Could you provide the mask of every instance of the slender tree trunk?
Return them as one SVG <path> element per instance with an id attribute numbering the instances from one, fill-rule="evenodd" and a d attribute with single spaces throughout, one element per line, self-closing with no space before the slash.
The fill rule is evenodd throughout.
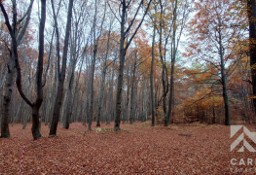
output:
<path id="1" fill-rule="evenodd" d="M 73 45 L 75 44 L 71 44 L 71 50 L 70 48 L 72 55 L 70 61 L 69 71 L 68 75 L 70 75 L 67 81 L 68 81 L 68 87 L 66 95 L 66 111 L 64 113 L 64 119 L 63 124 L 64 128 L 68 129 L 69 127 L 70 119 L 72 115 L 72 109 L 74 96 L 75 94 L 73 93 L 74 81 L 74 74 L 77 61 L 77 54 L 73 52 L 76 52 L 76 46 Z"/>
<path id="2" fill-rule="evenodd" d="M 110 46 L 110 39 L 112 24 L 112 22 L 110 22 L 109 30 L 108 33 L 108 37 L 106 46 L 107 46 L 106 50 L 106 54 L 104 58 L 104 62 L 102 71 L 101 76 L 100 89 L 99 96 L 98 113 L 96 121 L 96 127 L 100 127 L 100 123 L 102 116 L 102 111 L 104 99 L 105 84 L 107 68 L 107 62 Z M 104 19 L 105 19 L 105 15 L 106 3 L 105 5 L 104 14 L 100 30 L 102 31 Z"/>
<path id="3" fill-rule="evenodd" d="M 166 60 L 164 60 L 164 57 L 165 53 L 163 53 L 163 34 L 164 22 L 163 13 L 164 13 L 162 1 L 160 0 L 159 1 L 160 6 L 160 10 L 159 33 L 159 45 L 158 43 L 159 54 L 162 66 L 161 78 L 163 90 L 163 94 L 162 96 L 163 100 L 163 104 L 164 120 L 164 125 L 167 126 L 168 121 L 167 108 L 167 95 L 169 88 L 168 89 L 167 75 L 167 71 Z"/>
<path id="4" fill-rule="evenodd" d="M 132 87 L 133 87 L 131 91 L 131 101 L 130 110 L 130 114 L 129 121 L 130 119 L 130 124 L 134 124 L 133 123 L 136 119 L 136 105 L 137 107 L 136 101 L 137 97 L 136 99 L 137 91 L 137 89 L 136 76 L 133 81 L 134 81 Z"/>
<path id="5" fill-rule="evenodd" d="M 105 84 L 106 72 L 105 64 L 104 63 L 104 67 L 102 73 L 102 74 L 101 78 L 102 77 L 101 81 L 100 90 L 100 95 L 99 100 L 98 113 L 96 127 L 100 127 L 100 123 L 102 116 L 103 101 L 104 95 Z"/>
<path id="6" fill-rule="evenodd" d="M 153 33 L 152 46 L 152 53 L 151 51 L 152 58 L 151 63 L 150 80 L 150 86 L 151 108 L 151 117 L 152 115 L 151 122 L 151 126 L 155 126 L 155 106 L 154 89 L 154 69 L 155 53 L 155 43 L 156 31 L 156 27 L 154 23 Z"/>
<path id="7" fill-rule="evenodd" d="M 125 1 L 127 0 L 121 0 L 120 3 L 120 17 L 121 15 L 120 24 L 121 29 L 120 32 L 120 39 L 119 56 L 119 60 L 118 79 L 117 86 L 116 107 L 116 113 L 114 126 L 114 130 L 116 131 L 120 130 L 120 123 L 122 108 L 122 97 L 123 79 L 123 75 L 124 67 L 126 52 L 133 39 L 144 20 L 145 17 L 152 1 L 153 0 L 150 0 L 147 4 L 146 10 L 145 10 L 141 20 L 140 19 L 139 23 L 135 29 L 135 30 L 129 39 L 127 41 L 127 36 L 129 33 L 131 29 L 138 14 L 139 10 L 142 6 L 144 1 L 142 0 L 140 1 L 139 5 L 135 11 L 136 11 L 134 16 L 132 19 L 130 25 L 129 23 L 126 29 L 125 29 L 127 22 L 128 8 L 129 10 L 131 1 L 127 2 Z"/>
<path id="8" fill-rule="evenodd" d="M 221 77 L 222 89 L 222 93 L 224 102 L 225 116 L 225 125 L 230 125 L 230 119 L 229 102 L 227 88 L 227 78 L 225 70 L 224 55 L 224 51 L 223 47 L 222 42 L 221 34 L 219 34 L 219 52 L 221 64 Z"/>
<path id="9" fill-rule="evenodd" d="M 122 104 L 122 97 L 123 79 L 123 74 L 125 59 L 126 52 L 125 49 L 125 30 L 126 12 L 126 5 L 125 1 L 122 1 L 122 10 L 121 15 L 122 13 L 121 20 L 121 35 L 120 40 L 119 55 L 119 59 L 120 65 L 118 71 L 117 89 L 116 104 L 116 113 L 114 126 L 114 130 L 116 131 L 120 130 L 120 123 L 122 107 L 121 102 Z"/>
<path id="10" fill-rule="evenodd" d="M 89 90 L 90 98 L 89 108 L 88 121 L 88 128 L 89 132 L 92 128 L 91 129 L 92 123 L 92 122 L 94 114 L 94 77 L 95 69 L 96 59 L 97 47 L 96 45 L 93 52 L 94 52 L 93 56 L 94 54 L 91 66 L 90 79 L 90 83 L 89 81 L 90 86 Z"/>
<path id="11" fill-rule="evenodd" d="M 137 59 L 137 53 L 135 53 L 136 55 L 135 54 L 135 59 L 132 72 L 131 90 L 131 110 L 129 119 L 131 124 L 133 123 L 135 119 L 136 107 L 136 86 L 135 88 L 136 84 L 135 86 L 136 80 L 136 75 Z"/>
<path id="12" fill-rule="evenodd" d="M 129 110 L 130 100 L 131 84 L 131 80 L 130 75 L 131 77 L 130 73 L 131 74 L 129 66 L 127 66 L 127 73 L 126 71 L 127 79 L 127 85 L 126 98 L 124 107 L 123 112 L 124 113 L 123 116 L 123 122 L 127 121 L 129 120 L 130 108 Z"/>
<path id="13" fill-rule="evenodd" d="M 164 122 L 165 126 L 167 126 L 166 123 L 168 121 L 167 106 L 167 98 L 168 88 L 167 77 L 167 73 L 166 60 L 164 60 L 163 47 L 162 41 L 163 31 L 163 13 L 163 8 L 162 1 L 160 0 L 161 11 L 160 16 L 160 21 L 159 38 L 159 53 L 162 66 L 161 78 L 163 90 L 163 96 L 162 94 L 163 100 L 163 106 L 164 118 Z"/>
<path id="14" fill-rule="evenodd" d="M 252 89 L 253 97 L 252 101 L 253 101 L 254 112 L 256 113 L 256 21 L 255 23 L 256 17 L 256 1 L 254 0 L 247 0 L 247 11 L 249 23 L 249 38 L 250 46 L 249 50 L 250 56 L 251 76 Z"/>
<path id="15" fill-rule="evenodd" d="M 123 47 L 121 45 L 120 53 L 120 57 L 119 62 L 120 60 L 120 66 L 118 70 L 118 76 L 117 89 L 116 106 L 116 112 L 115 121 L 115 125 L 114 129 L 117 131 L 120 130 L 120 123 L 122 107 L 121 103 L 122 99 L 122 94 L 123 78 L 124 61 L 125 57 L 125 51 Z M 125 42 L 121 40 L 121 43 L 123 43 Z"/>
<path id="16" fill-rule="evenodd" d="M 222 76 L 222 80 L 223 96 L 224 101 L 225 115 L 225 125 L 230 125 L 230 115 L 229 106 L 229 102 L 227 90 L 227 80 L 224 70 L 221 71 Z"/>
<path id="17" fill-rule="evenodd" d="M 73 6 L 73 0 L 69 0 L 68 14 L 67 19 L 66 29 L 63 52 L 62 65 L 61 74 L 60 72 L 59 82 L 57 90 L 57 94 L 54 106 L 52 123 L 51 124 L 50 131 L 49 135 L 54 136 L 56 135 L 57 131 L 58 122 L 59 122 L 61 108 L 63 100 L 64 90 L 64 84 L 66 73 L 67 56 L 68 50 L 69 39 L 71 27 L 72 10 Z M 68 126 L 64 127 L 64 128 L 68 129 L 69 124 Z M 69 119 L 70 118 L 65 119 L 68 121 Z"/>
<path id="18" fill-rule="evenodd" d="M 115 117 L 115 109 L 113 105 L 112 105 L 114 101 L 113 97 L 114 93 L 113 92 L 114 88 L 114 84 L 115 70 L 116 69 L 112 68 L 111 75 L 111 77 L 109 81 L 109 86 L 108 91 L 109 93 L 108 98 L 108 102 L 109 102 L 107 107 L 108 109 L 108 113 L 107 117 L 108 115 L 107 124 L 109 124 Z"/>
<path id="19" fill-rule="evenodd" d="M 43 68 L 44 48 L 44 32 L 46 17 L 46 0 L 41 0 L 41 16 L 39 28 L 39 45 L 38 50 L 39 50 L 37 70 L 36 77 L 36 87 L 37 97 L 35 103 L 31 106 L 32 108 L 32 133 L 33 137 L 35 140 L 40 138 L 41 137 L 40 130 L 40 117 L 39 112 L 41 105 L 43 101 Z"/>
<path id="20" fill-rule="evenodd" d="M 176 0 L 174 2 L 173 18 L 172 22 L 173 22 L 172 32 L 173 32 L 172 36 L 171 51 L 171 68 L 170 83 L 170 87 L 169 102 L 169 106 L 168 110 L 167 119 L 165 122 L 165 126 L 167 126 L 169 125 L 172 118 L 173 109 L 174 103 L 174 74 L 175 70 L 176 54 L 177 49 L 176 40 L 177 22 L 177 9 L 178 1 Z"/>
<path id="21" fill-rule="evenodd" d="M 102 72 L 100 90 L 99 94 L 100 92 L 99 102 L 98 111 L 97 120 L 96 127 L 100 127 L 100 123 L 102 116 L 102 112 L 104 97 L 105 85 L 106 75 L 107 67 L 106 63 L 107 59 L 107 53 L 104 61 L 104 64 Z"/>

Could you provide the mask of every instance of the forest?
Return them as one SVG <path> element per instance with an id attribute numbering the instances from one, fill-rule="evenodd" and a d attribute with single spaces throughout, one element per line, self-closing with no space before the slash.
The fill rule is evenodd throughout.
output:
<path id="1" fill-rule="evenodd" d="M 128 174 L 196 174 L 218 174 L 230 172 L 221 168 L 229 162 L 228 142 L 229 126 L 242 124 L 252 128 L 256 122 L 256 4 L 255 0 L 56 0 L 0 0 L 0 26 L 0 120 L 1 124 L 0 155 L 13 147 L 13 156 L 29 150 L 37 145 L 44 151 L 32 150 L 31 155 L 38 155 L 49 149 L 42 145 L 62 147 L 69 149 L 83 144 L 84 155 L 98 152 L 103 144 L 111 145 L 103 155 L 115 154 L 114 146 L 119 145 L 118 150 L 124 152 L 121 142 L 130 150 L 136 144 L 148 151 L 147 161 L 157 157 L 151 154 L 154 145 L 166 152 L 170 149 L 177 149 L 181 152 L 207 140 L 202 150 L 204 156 L 211 154 L 217 149 L 226 155 L 222 158 L 220 154 L 215 153 L 221 160 L 215 170 L 213 165 L 201 171 L 202 164 L 194 170 L 185 166 L 172 166 L 179 170 L 164 168 L 167 159 L 160 165 L 161 169 L 151 170 L 147 164 L 143 171 L 129 172 L 129 165 L 109 170 L 105 164 L 102 170 L 79 171 L 64 168 L 67 174 L 113 174 L 117 173 Z M 16 170 L 3 170 L 3 174 L 21 173 L 30 174 L 28 170 L 16 166 Z M 182 157 L 193 156 L 201 153 L 195 150 L 194 154 L 190 151 L 179 157 L 172 152 L 168 153 L 175 161 Z M 14 164 L 19 164 L 20 159 L 9 156 L 4 163 L 0 164 L 0 169 L 6 164 L 15 168 L 8 160 L 14 159 Z M 131 163 L 133 158 L 128 152 L 114 160 L 123 160 L 122 156 L 131 156 L 127 163 Z M 166 139 L 174 140 L 175 137 L 181 146 L 169 144 Z M 88 159 L 90 167 L 97 163 L 99 169 L 102 165 L 95 160 Z M 199 161 L 207 163 L 215 160 L 213 156 L 205 161 L 201 156 Z M 68 153 L 73 158 L 78 157 L 80 152 Z M 53 171 L 45 172 L 34 170 L 38 174 L 54 173 Z M 61 144 L 62 140 L 68 139 L 62 142 L 72 144 L 66 147 Z M 136 140 L 133 145 L 128 146 L 129 140 Z M 219 144 L 209 138 L 210 137 L 220 140 Z M 134 165 L 130 166 L 137 170 L 143 169 Z M 65 174 L 61 169 L 55 173 Z M 15 146 L 15 141 L 24 147 Z M 256 173 L 256 159 L 253 167 Z M 34 169 L 30 164 L 26 169 Z M 109 143 L 111 139 L 118 143 Z M 212 141 L 216 147 L 210 147 Z M 132 153 L 139 151 L 135 147 Z M 104 159 L 97 154 L 97 159 Z M 156 154 L 164 154 L 158 150 Z M 88 144 L 85 139 L 91 140 Z M 33 163 L 39 166 L 40 162 Z M 31 161 L 28 157 L 27 164 Z"/>

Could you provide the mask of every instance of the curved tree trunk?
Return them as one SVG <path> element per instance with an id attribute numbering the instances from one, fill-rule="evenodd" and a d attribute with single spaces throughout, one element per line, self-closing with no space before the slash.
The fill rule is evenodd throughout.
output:
<path id="1" fill-rule="evenodd" d="M 13 84 L 14 82 L 15 70 L 16 66 L 18 68 L 19 66 L 17 65 L 18 61 L 18 55 L 17 48 L 24 36 L 24 34 L 27 28 L 30 18 L 32 7 L 34 0 L 31 1 L 26 13 L 27 16 L 23 26 L 22 27 L 20 31 L 16 31 L 17 25 L 17 15 L 16 0 L 12 2 L 13 17 L 12 26 L 11 26 L 8 15 L 2 3 L 2 0 L 0 3 L 0 7 L 4 17 L 7 28 L 12 39 L 11 42 L 10 58 L 8 59 L 7 68 L 7 73 L 4 92 L 3 99 L 2 117 L 1 124 L 1 135 L 0 137 L 6 138 L 10 137 L 9 126 L 8 127 L 10 114 L 9 112 L 12 93 Z"/>
<path id="2" fill-rule="evenodd" d="M 39 112 L 41 105 L 43 101 L 43 71 L 44 47 L 44 32 L 46 17 L 46 0 L 41 0 L 41 15 L 39 29 L 39 44 L 38 48 L 39 52 L 37 65 L 36 82 L 36 87 L 37 97 L 35 103 L 31 106 L 32 108 L 32 134 L 34 139 L 37 139 L 41 137 L 40 130 L 40 119 Z"/>

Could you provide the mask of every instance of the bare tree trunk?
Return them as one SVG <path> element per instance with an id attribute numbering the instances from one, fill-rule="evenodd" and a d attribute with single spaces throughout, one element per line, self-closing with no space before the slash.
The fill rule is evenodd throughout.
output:
<path id="1" fill-rule="evenodd" d="M 111 23 L 109 29 L 108 33 L 107 46 L 106 54 L 104 58 L 104 62 L 101 79 L 100 91 L 99 94 L 100 92 L 99 102 L 98 111 L 97 122 L 96 127 L 100 127 L 100 121 L 102 117 L 102 112 L 104 97 L 105 86 L 105 82 L 107 70 L 107 60 L 110 47 L 110 41 L 111 29 L 112 25 Z"/>
<path id="2" fill-rule="evenodd" d="M 219 32 L 219 52 L 221 64 L 220 67 L 221 65 L 221 76 L 222 90 L 224 103 L 225 115 L 225 125 L 230 125 L 230 119 L 229 102 L 227 88 L 227 76 L 225 70 L 224 55 L 224 51 L 222 43 L 222 39 L 220 31 Z"/>
<path id="3" fill-rule="evenodd" d="M 136 86 L 135 88 L 136 84 L 135 86 L 136 80 L 136 76 L 137 60 L 137 52 L 135 53 L 135 57 L 132 73 L 131 89 L 131 104 L 130 115 L 129 119 L 131 124 L 133 123 L 135 119 L 136 109 Z"/>
<path id="4" fill-rule="evenodd" d="M 104 66 L 102 72 L 100 90 L 99 102 L 98 111 L 97 120 L 96 127 L 100 127 L 100 123 L 102 116 L 102 112 L 104 97 L 105 84 L 106 74 L 107 69 L 106 65 L 106 61 L 104 64 Z"/>
<path id="5" fill-rule="evenodd" d="M 170 124 L 170 120 L 172 117 L 174 102 L 174 74 L 175 70 L 176 54 L 177 48 L 176 44 L 176 40 L 177 22 L 177 9 L 178 1 L 176 0 L 174 2 L 173 19 L 173 25 L 172 29 L 173 33 L 172 35 L 171 52 L 171 67 L 170 84 L 170 88 L 169 101 L 169 105 L 167 117 L 165 121 L 165 126 L 168 126 Z"/>
<path id="6" fill-rule="evenodd" d="M 122 97 L 123 79 L 123 72 L 124 68 L 125 56 L 126 55 L 124 45 L 125 41 L 124 34 L 122 31 L 124 30 L 124 25 L 121 30 L 120 48 L 119 54 L 120 54 L 119 58 L 120 64 L 118 71 L 118 76 L 117 89 L 116 106 L 116 110 L 115 123 L 114 128 L 116 131 L 120 130 L 120 122 L 122 107 Z"/>
<path id="7" fill-rule="evenodd" d="M 90 86 L 89 90 L 90 100 L 89 106 L 88 121 L 88 128 L 89 132 L 92 128 L 91 129 L 92 123 L 92 122 L 94 114 L 94 108 L 93 110 L 94 106 L 93 107 L 94 103 L 94 79 L 95 67 L 96 61 L 97 49 L 97 45 L 95 44 L 93 52 L 93 58 L 91 66 L 90 77 L 89 81 Z"/>
<path id="8" fill-rule="evenodd" d="M 77 56 L 75 43 L 70 42 L 72 43 L 71 46 L 70 52 L 71 52 L 70 66 L 68 75 L 70 75 L 67 81 L 68 81 L 68 87 L 66 95 L 66 110 L 64 114 L 64 119 L 63 124 L 64 128 L 68 129 L 69 128 L 70 118 L 72 115 L 72 105 L 74 97 L 73 89 L 74 83 L 74 77 L 75 69 L 77 61 Z M 78 38 L 74 37 L 76 38 L 75 40 Z"/>
<path id="9" fill-rule="evenodd" d="M 115 118 L 115 107 L 113 106 L 114 98 L 113 100 L 114 91 L 113 93 L 114 87 L 114 82 L 115 70 L 112 66 L 111 77 L 109 81 L 109 86 L 108 91 L 109 93 L 108 98 L 108 102 L 109 102 L 107 107 L 108 111 L 108 116 L 107 114 L 108 118 L 105 120 L 107 120 L 107 124 L 109 124 L 112 120 L 113 119 Z"/>
<path id="10" fill-rule="evenodd" d="M 130 114 L 129 116 L 130 112 L 130 107 L 129 109 L 130 100 L 131 84 L 131 80 L 130 76 L 131 72 L 129 66 L 127 68 L 127 73 L 126 71 L 127 77 L 127 89 L 126 98 L 123 111 L 123 122 L 128 121 Z"/>
<path id="11" fill-rule="evenodd" d="M 38 139 L 41 137 L 40 128 L 40 119 L 39 112 L 41 105 L 43 101 L 43 70 L 44 46 L 44 32 L 46 17 L 46 0 L 41 0 L 41 15 L 39 29 L 39 45 L 38 50 L 39 50 L 36 78 L 36 92 L 37 96 L 36 100 L 31 107 L 32 107 L 32 134 L 34 139 Z"/>
<path id="12" fill-rule="evenodd" d="M 163 91 L 163 95 L 162 96 L 163 100 L 163 104 L 164 120 L 164 125 L 167 126 L 166 123 L 168 121 L 167 106 L 167 95 L 169 88 L 168 89 L 167 75 L 167 71 L 166 60 L 164 60 L 163 45 L 162 39 L 163 37 L 164 18 L 163 17 L 164 10 L 163 9 L 163 5 L 161 0 L 159 0 L 160 4 L 161 11 L 160 14 L 160 19 L 159 36 L 159 53 L 162 66 L 161 78 Z"/>
<path id="13" fill-rule="evenodd" d="M 152 58 L 151 62 L 150 79 L 150 90 L 151 106 L 151 126 L 155 126 L 155 106 L 154 89 L 154 69 L 155 53 L 155 45 L 156 29 L 155 23 L 154 21 L 153 32 L 152 47 L 151 54 Z"/>
<path id="14" fill-rule="evenodd" d="M 116 112 L 114 128 L 116 131 L 120 130 L 120 122 L 122 107 L 122 97 L 123 79 L 123 74 L 125 58 L 126 53 L 125 48 L 125 26 L 127 11 L 126 12 L 127 8 L 126 3 L 127 2 L 123 1 L 121 3 L 122 8 L 121 17 L 121 34 L 120 38 L 119 57 L 119 61 L 118 76 L 117 88 L 116 105 Z"/>
<path id="15" fill-rule="evenodd" d="M 61 108 L 63 100 L 64 84 L 66 73 L 67 56 L 68 50 L 69 39 L 71 27 L 72 10 L 73 6 L 73 0 L 69 0 L 68 12 L 67 21 L 66 27 L 64 44 L 63 53 L 62 63 L 62 67 L 59 78 L 59 82 L 57 90 L 57 94 L 54 106 L 52 123 L 51 124 L 50 131 L 49 135 L 54 136 L 56 135 L 57 131 L 57 126 L 59 121 Z M 68 120 L 68 119 L 69 118 L 65 119 Z M 57 20 L 56 18 L 55 20 Z M 67 127 L 66 128 L 67 130 Z"/>
<path id="16" fill-rule="evenodd" d="M 249 38 L 250 46 L 249 50 L 250 56 L 251 77 L 251 80 L 253 97 L 252 102 L 253 100 L 254 113 L 256 113 L 256 75 L 256 67 L 255 69 L 256 61 L 256 21 L 255 23 L 256 15 L 256 4 L 255 0 L 247 0 L 247 10 L 249 25 Z"/>
<path id="17" fill-rule="evenodd" d="M 10 106 L 10 103 L 12 95 L 13 88 L 13 84 L 15 72 L 15 63 L 13 55 L 12 54 L 8 60 L 7 67 L 7 73 L 5 85 L 3 97 L 3 107 L 2 111 L 1 128 L 1 137 L 4 138 L 8 138 L 10 137 L 9 126 L 10 111 L 9 113 Z"/>
<path id="18" fill-rule="evenodd" d="M 129 39 L 130 40 L 127 40 L 127 36 L 131 29 L 138 14 L 139 9 L 141 8 L 144 2 L 145 1 L 141 0 L 139 5 L 135 11 L 137 11 L 136 12 L 131 21 L 131 23 L 129 23 L 127 28 L 125 30 L 125 27 L 127 23 L 127 18 L 129 6 L 131 3 L 131 1 L 127 3 L 126 0 L 121 0 L 120 9 L 120 14 L 121 18 L 120 23 L 121 30 L 120 31 L 120 37 L 119 58 L 118 79 L 117 86 L 116 107 L 116 113 L 114 126 L 114 130 L 116 131 L 120 130 L 120 122 L 122 107 L 122 97 L 123 79 L 123 75 L 124 67 L 126 52 L 133 39 L 144 20 L 145 17 L 147 13 L 152 0 L 150 0 L 147 4 L 147 6 L 142 18 L 139 22 L 138 26 L 135 29 L 135 31 Z"/>

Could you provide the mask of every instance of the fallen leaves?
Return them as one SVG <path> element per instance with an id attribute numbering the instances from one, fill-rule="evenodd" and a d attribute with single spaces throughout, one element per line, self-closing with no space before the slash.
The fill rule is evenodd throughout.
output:
<path id="1" fill-rule="evenodd" d="M 177 175 L 204 174 L 233 174 L 229 171 L 231 167 L 230 162 L 231 157 L 238 156 L 234 153 L 230 153 L 229 127 L 217 125 L 209 127 L 202 125 L 195 126 L 191 125 L 174 125 L 167 128 L 157 126 L 153 128 L 137 122 L 133 125 L 126 124 L 122 125 L 123 131 L 116 133 L 112 131 L 111 126 L 105 126 L 100 129 L 95 129 L 91 132 L 84 133 L 85 129 L 80 123 L 74 123 L 69 130 L 59 128 L 57 137 L 49 138 L 43 138 L 39 140 L 33 141 L 30 132 L 30 128 L 22 130 L 20 125 L 15 125 L 11 127 L 12 139 L 0 139 L 0 174 L 36 174 L 40 175 L 61 174 L 146 174 L 173 174 Z M 47 136 L 48 130 L 47 126 L 42 126 L 42 134 Z M 244 153 L 243 157 L 256 156 L 249 153 Z"/>

